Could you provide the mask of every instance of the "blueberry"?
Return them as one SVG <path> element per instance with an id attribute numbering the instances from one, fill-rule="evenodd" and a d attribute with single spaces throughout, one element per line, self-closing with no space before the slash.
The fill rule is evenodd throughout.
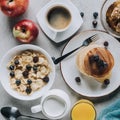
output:
<path id="1" fill-rule="evenodd" d="M 104 43 L 105 48 L 106 46 L 107 48 L 109 44 L 106 40 Z"/>
<path id="2" fill-rule="evenodd" d="M 15 65 L 18 65 L 19 64 L 19 60 L 16 59 L 14 62 Z"/>
<path id="3" fill-rule="evenodd" d="M 39 59 L 36 55 L 34 58 L 33 56 L 33 62 L 36 63 L 40 60 Z"/>
<path id="4" fill-rule="evenodd" d="M 21 83 L 21 80 L 16 80 L 16 82 L 15 82 L 18 87 Z"/>
<path id="5" fill-rule="evenodd" d="M 28 78 L 29 73 L 26 69 L 22 74 L 23 74 L 24 78 Z"/>
<path id="6" fill-rule="evenodd" d="M 104 60 L 103 64 L 104 68 L 108 67 L 107 61 L 106 63 Z"/>
<path id="7" fill-rule="evenodd" d="M 43 78 L 43 81 L 47 83 L 49 82 L 49 77 L 47 76 Z"/>
<path id="8" fill-rule="evenodd" d="M 29 72 L 31 70 L 32 66 L 30 65 L 26 65 L 26 68 Z"/>
<path id="9" fill-rule="evenodd" d="M 104 81 L 104 85 L 106 85 L 110 84 L 110 80 L 109 79 L 105 79 Z"/>
<path id="10" fill-rule="evenodd" d="M 102 66 L 104 66 L 104 61 L 100 59 L 97 61 L 97 64 L 98 68 Z"/>
<path id="11" fill-rule="evenodd" d="M 81 17 L 84 17 L 84 13 L 82 12 L 80 12 Z"/>
<path id="12" fill-rule="evenodd" d="M 95 19 L 92 23 L 94 28 L 96 28 L 98 23 Z"/>
<path id="13" fill-rule="evenodd" d="M 14 71 L 11 71 L 10 74 L 11 77 L 14 77 L 15 75 Z"/>
<path id="14" fill-rule="evenodd" d="M 100 66 L 99 69 L 99 73 L 102 74 L 103 73 L 105 69 L 104 66 Z"/>
<path id="15" fill-rule="evenodd" d="M 76 77 L 75 80 L 77 83 L 80 83 L 81 81 L 80 77 Z"/>
<path id="16" fill-rule="evenodd" d="M 32 80 L 28 79 L 27 82 L 30 86 L 31 82 L 32 84 Z"/>
<path id="17" fill-rule="evenodd" d="M 32 90 L 31 87 L 27 87 L 26 89 L 26 93 L 29 94 L 33 91 Z"/>
<path id="18" fill-rule="evenodd" d="M 90 64 L 94 63 L 94 56 L 92 54 L 89 58 L 89 62 Z"/>
<path id="19" fill-rule="evenodd" d="M 95 20 L 98 16 L 98 12 L 94 12 L 93 15 L 93 16 Z"/>
<path id="20" fill-rule="evenodd" d="M 10 70 L 14 70 L 14 65 L 10 65 L 9 68 Z"/>
<path id="21" fill-rule="evenodd" d="M 99 55 L 95 54 L 97 55 L 94 55 L 94 60 L 95 62 L 99 61 Z"/>
<path id="22" fill-rule="evenodd" d="M 34 72 L 35 71 L 37 71 L 37 66 L 35 64 L 33 67 Z"/>

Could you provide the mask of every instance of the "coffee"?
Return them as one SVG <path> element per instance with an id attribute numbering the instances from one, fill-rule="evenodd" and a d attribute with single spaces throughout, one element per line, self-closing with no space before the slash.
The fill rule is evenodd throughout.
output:
<path id="1" fill-rule="evenodd" d="M 52 8 L 51 8 L 48 13 L 47 15 L 47 19 L 49 24 L 52 28 L 60 30 L 60 29 L 64 29 L 70 24 L 71 20 L 71 15 L 69 11 L 65 8 L 61 6 L 56 6 Z"/>

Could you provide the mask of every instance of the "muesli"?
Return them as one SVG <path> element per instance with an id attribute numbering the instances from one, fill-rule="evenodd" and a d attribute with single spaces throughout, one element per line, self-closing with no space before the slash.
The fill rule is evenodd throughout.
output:
<path id="1" fill-rule="evenodd" d="M 49 76 L 48 76 L 51 70 L 51 68 L 50 64 L 45 55 L 37 51 L 30 50 L 27 50 L 23 51 L 17 55 L 8 63 L 7 67 L 10 71 L 9 75 L 10 77 L 10 84 L 13 89 L 24 95 L 29 95 L 36 91 L 40 89 L 44 86 L 49 82 Z"/>

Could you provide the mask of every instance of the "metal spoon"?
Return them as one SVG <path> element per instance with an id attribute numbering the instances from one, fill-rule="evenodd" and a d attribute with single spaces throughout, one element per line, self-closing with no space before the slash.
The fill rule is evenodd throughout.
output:
<path id="1" fill-rule="evenodd" d="M 1 110 L 0 110 L 2 115 L 9 120 L 15 120 L 19 117 L 22 116 L 36 119 L 43 120 L 48 120 L 46 119 L 38 118 L 26 115 L 21 114 L 18 109 L 19 108 L 13 107 L 2 107 Z"/>

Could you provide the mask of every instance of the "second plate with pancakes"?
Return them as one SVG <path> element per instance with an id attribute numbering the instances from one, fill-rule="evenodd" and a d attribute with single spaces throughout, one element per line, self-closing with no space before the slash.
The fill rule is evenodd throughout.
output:
<path id="1" fill-rule="evenodd" d="M 61 69 L 62 75 L 65 81 L 69 87 L 77 93 L 83 96 L 89 97 L 91 98 L 95 98 L 104 96 L 108 95 L 114 91 L 118 88 L 120 84 L 120 79 L 119 81 L 120 76 L 119 72 L 120 68 L 120 58 L 119 54 L 120 48 L 120 44 L 115 38 L 103 31 L 85 31 L 83 32 L 82 32 L 76 36 L 71 40 L 68 43 L 63 50 L 62 55 L 63 55 L 71 50 L 76 48 L 81 45 L 84 40 L 89 37 L 95 34 L 98 34 L 100 38 L 94 43 L 92 44 L 96 44 L 104 47 L 104 42 L 106 41 L 109 43 L 108 48 L 107 48 L 112 55 L 114 59 L 114 64 L 112 70 L 111 75 L 109 79 L 110 79 L 110 84 L 106 86 L 108 87 L 103 87 L 101 82 L 96 81 L 96 79 L 85 75 L 81 74 L 77 68 L 76 61 L 76 56 L 78 51 L 67 58 L 61 62 Z M 75 79 L 76 77 L 80 77 L 81 81 L 80 83 L 77 83 Z M 83 53 L 85 53 L 84 50 Z"/>

